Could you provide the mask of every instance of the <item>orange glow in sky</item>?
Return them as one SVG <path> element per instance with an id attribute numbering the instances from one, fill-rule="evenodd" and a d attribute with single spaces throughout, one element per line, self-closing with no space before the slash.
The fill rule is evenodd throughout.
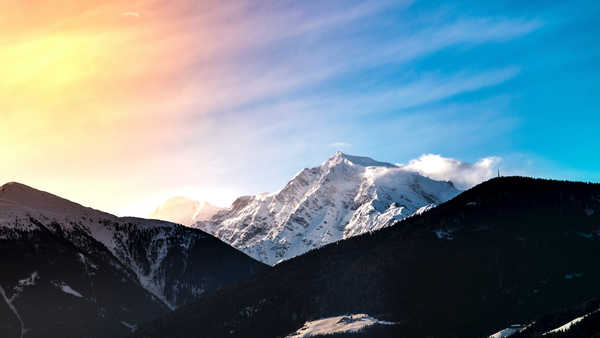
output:
<path id="1" fill-rule="evenodd" d="M 149 179 L 146 175 L 153 170 L 160 170 L 151 157 L 176 138 L 174 131 L 179 121 L 178 110 L 180 106 L 177 93 L 184 84 L 174 80 L 193 60 L 204 53 L 197 34 L 191 35 L 184 32 L 192 25 L 200 30 L 205 20 L 186 21 L 178 18 L 183 8 L 166 7 L 158 1 L 93 1 L 64 0 L 60 1 L 9 1 L 0 3 L 0 103 L 0 156 L 3 160 L 0 176 L 4 181 L 19 181 L 114 212 L 127 212 L 130 201 L 116 193 L 117 182 L 127 179 L 131 190 Z M 147 165 L 155 165 L 155 169 L 148 169 Z"/>
<path id="2" fill-rule="evenodd" d="M 320 1 L 118 0 L 0 0 L 0 183 L 17 181 L 105 211 L 121 215 L 146 216 L 168 198 L 181 195 L 225 207 L 238 196 L 276 191 L 303 167 L 316 166 L 338 150 L 372 157 L 381 161 L 406 163 L 422 154 L 439 154 L 471 162 L 492 156 L 515 158 L 518 173 L 541 167 L 521 160 L 531 147 L 537 149 L 537 139 L 532 136 L 530 147 L 500 146 L 496 140 L 512 140 L 511 135 L 539 135 L 541 131 L 519 132 L 519 126 L 539 126 L 536 121 L 520 125 L 521 117 L 541 101 L 515 101 L 533 89 L 524 78 L 543 83 L 548 70 L 532 60 L 547 59 L 549 44 L 565 41 L 581 43 L 569 64 L 574 67 L 586 63 L 577 58 L 593 58 L 586 43 L 596 31 L 579 30 L 590 36 L 573 41 L 549 34 L 545 19 L 527 7 L 509 9 L 501 15 L 467 5 L 430 9 L 428 2 L 384 0 L 378 1 L 342 0 Z M 571 23 L 555 6 L 561 23 L 554 32 L 572 32 Z M 557 56 L 554 74 L 568 75 Z M 593 88 L 594 72 L 579 71 L 588 75 L 587 88 Z M 594 124 L 589 123 L 588 135 L 595 135 Z M 561 56 L 565 46 L 553 46 Z M 561 108 L 548 101 L 548 110 Z M 590 117 L 595 106 L 586 104 Z M 549 163 L 547 172 L 559 172 Z"/>

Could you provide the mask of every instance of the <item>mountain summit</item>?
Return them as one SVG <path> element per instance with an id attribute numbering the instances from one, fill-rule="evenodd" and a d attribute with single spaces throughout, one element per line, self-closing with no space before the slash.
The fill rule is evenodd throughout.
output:
<path id="1" fill-rule="evenodd" d="M 52 194 L 15 182 L 0 186 L 0 265 L 2 269 L 0 276 L 0 337 L 22 337 L 26 331 L 28 337 L 120 337 L 134 329 L 137 325 L 197 299 L 228 284 L 241 280 L 267 267 L 217 239 L 199 230 L 168 222 L 129 217 L 119 217 L 78 204 Z"/>
<path id="2" fill-rule="evenodd" d="M 331 163 L 336 164 L 344 161 L 353 165 L 365 166 L 366 167 L 370 166 L 389 167 L 387 168 L 397 167 L 396 165 L 384 162 L 376 161 L 368 157 L 360 156 L 349 155 L 344 153 L 338 150 L 330 159 L 328 159 L 327 163 Z"/>
<path id="3" fill-rule="evenodd" d="M 219 212 L 208 221 L 198 222 L 196 226 L 218 237 L 257 259 L 272 265 L 335 241 L 385 227 L 399 220 L 425 210 L 450 199 L 460 192 L 449 182 L 436 181 L 388 163 L 337 152 L 318 167 L 303 169 L 276 193 L 239 197 L 230 208 Z"/>
<path id="4" fill-rule="evenodd" d="M 89 208 L 47 192 L 39 190 L 18 182 L 10 182 L 0 186 L 0 203 L 4 212 L 27 209 L 54 214 L 63 214 L 102 213 L 102 212 Z"/>

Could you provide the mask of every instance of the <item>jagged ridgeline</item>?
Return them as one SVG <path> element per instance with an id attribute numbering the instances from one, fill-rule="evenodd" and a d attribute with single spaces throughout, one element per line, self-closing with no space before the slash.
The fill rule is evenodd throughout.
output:
<path id="1" fill-rule="evenodd" d="M 219 238 L 264 263 L 272 265 L 335 241 L 386 227 L 401 219 L 420 213 L 452 198 L 461 192 L 450 182 L 433 180 L 394 164 L 376 161 L 367 157 L 355 156 L 338 152 L 319 166 L 302 170 L 281 189 L 273 193 L 239 197 L 229 209 L 219 211 L 210 219 L 198 222 L 195 226 Z"/>
<path id="2" fill-rule="evenodd" d="M 18 183 L 9 183 L 0 188 L 0 337 L 52 338 L 57 337 L 116 337 L 126 335 L 142 323 L 166 313 L 175 308 L 193 301 L 223 286 L 246 278 L 267 267 L 217 239 L 199 230 L 167 222 L 134 218 L 121 218 L 86 207 Z"/>
<path id="3" fill-rule="evenodd" d="M 398 323 L 373 329 L 374 336 L 407 337 L 484 337 L 516 323 L 527 323 L 541 314 L 560 310 L 599 295 L 600 280 L 597 257 L 600 249 L 600 185 L 513 177 L 490 180 L 421 215 L 406 219 L 388 228 L 331 244 L 277 265 L 271 269 L 237 285 L 228 287 L 181 308 L 135 332 L 134 337 L 282 337 L 301 328 L 306 321 L 352 313 L 365 313 L 379 319 Z"/>

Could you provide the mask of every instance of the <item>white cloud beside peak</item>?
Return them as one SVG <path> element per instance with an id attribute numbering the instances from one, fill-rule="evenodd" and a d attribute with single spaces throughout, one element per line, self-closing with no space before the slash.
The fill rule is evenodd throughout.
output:
<path id="1" fill-rule="evenodd" d="M 410 160 L 407 165 L 399 164 L 397 165 L 404 169 L 417 172 L 423 175 L 436 180 L 452 181 L 455 186 L 460 189 L 467 189 L 491 178 L 496 175 L 501 159 L 502 158 L 494 156 L 482 158 L 474 163 L 465 162 L 435 154 L 424 154 L 417 158 Z"/>

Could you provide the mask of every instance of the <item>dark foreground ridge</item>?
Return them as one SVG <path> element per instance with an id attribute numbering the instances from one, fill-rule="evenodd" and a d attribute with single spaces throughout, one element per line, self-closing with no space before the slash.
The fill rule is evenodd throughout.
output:
<path id="1" fill-rule="evenodd" d="M 165 316 L 137 330 L 133 337 L 282 337 L 300 328 L 306 321 L 352 313 L 365 313 L 382 320 L 393 321 L 399 324 L 373 330 L 375 337 L 484 337 L 516 323 L 526 323 L 540 314 L 555 312 L 599 295 L 600 271 L 597 260 L 600 247 L 600 184 L 575 183 L 516 177 L 504 177 L 488 181 L 467 191 L 448 202 L 420 216 L 412 217 L 384 230 L 332 244 L 281 264 L 242 283 L 226 288 Z"/>
<path id="2" fill-rule="evenodd" d="M 226 285 L 244 280 L 251 275 L 268 267 L 202 231 L 167 222 L 134 218 L 121 218 L 86 207 L 18 183 L 9 183 L 0 188 L 0 338 L 45 338 L 113 338 L 125 336 L 141 324 L 169 312 L 169 305 L 178 306 L 189 303 Z"/>
<path id="3" fill-rule="evenodd" d="M 557 312 L 543 314 L 535 319 L 523 329 L 511 336 L 511 338 L 533 338 L 537 337 L 554 338 L 565 338 L 600 337 L 600 299 L 591 299 L 583 303 L 569 307 Z M 556 330 L 562 327 L 567 323 L 572 323 L 567 330 Z"/>

